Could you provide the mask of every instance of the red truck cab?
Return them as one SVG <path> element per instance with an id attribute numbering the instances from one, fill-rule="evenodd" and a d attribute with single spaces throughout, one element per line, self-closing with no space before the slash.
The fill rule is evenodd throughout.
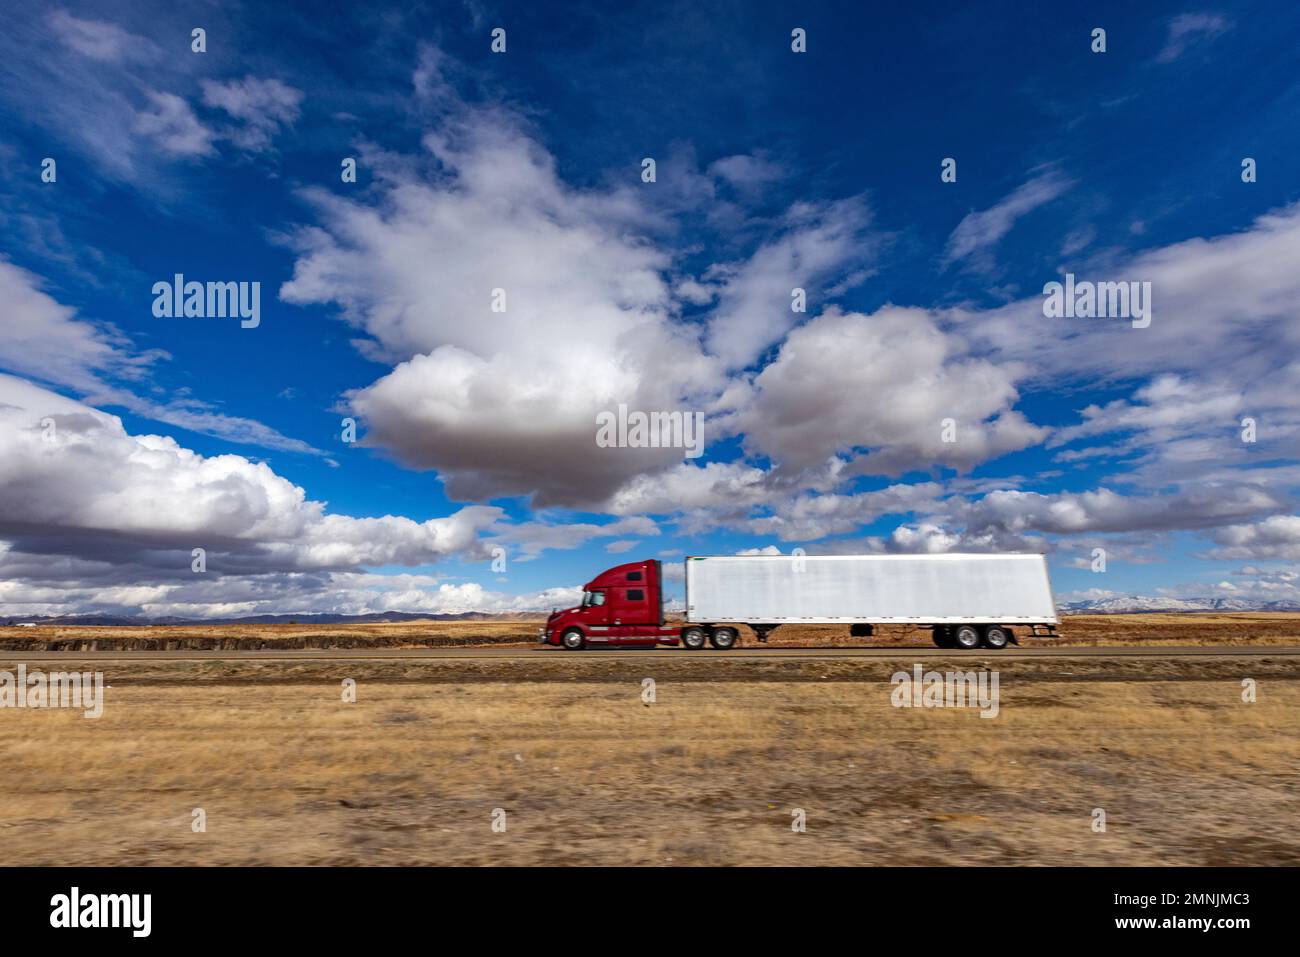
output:
<path id="1" fill-rule="evenodd" d="M 661 563 L 655 559 L 618 565 L 605 571 L 584 586 L 582 603 L 576 607 L 553 612 L 542 631 L 541 642 L 576 650 L 590 644 L 641 646 L 664 644 L 676 645 L 680 642 L 681 629 L 666 627 L 663 610 Z"/>

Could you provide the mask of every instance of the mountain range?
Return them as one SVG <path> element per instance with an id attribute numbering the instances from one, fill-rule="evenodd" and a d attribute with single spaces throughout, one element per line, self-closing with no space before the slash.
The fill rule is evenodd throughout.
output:
<path id="1" fill-rule="evenodd" d="M 1129 595 L 1058 603 L 1058 610 L 1064 614 L 1188 613 L 1265 611 L 1272 612 L 1300 612 L 1300 601 L 1263 601 L 1228 598 L 1190 598 L 1186 599 Z"/>
<path id="2" fill-rule="evenodd" d="M 12 626 L 21 623 L 49 625 L 139 626 L 286 624 L 310 625 L 357 624 L 418 621 L 533 620 L 546 616 L 544 611 L 499 613 L 473 612 L 442 614 L 389 612 L 357 615 L 331 614 L 267 615 L 205 619 L 169 616 L 156 618 L 137 616 L 85 615 L 11 617 L 0 620 L 0 625 Z M 1097 614 L 1243 612 L 1300 612 L 1300 602 L 1283 600 L 1266 602 L 1229 598 L 1176 598 L 1129 595 L 1058 603 L 1058 610 L 1062 615 Z"/>

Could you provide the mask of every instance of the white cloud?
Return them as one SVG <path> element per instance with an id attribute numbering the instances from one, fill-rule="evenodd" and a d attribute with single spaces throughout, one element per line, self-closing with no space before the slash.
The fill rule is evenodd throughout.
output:
<path id="1" fill-rule="evenodd" d="M 161 52 L 154 42 L 128 32 L 115 24 L 103 21 L 80 19 L 63 10 L 56 10 L 48 16 L 48 23 L 62 43 L 79 54 L 93 60 L 110 63 L 117 63 L 130 60 L 147 60 L 155 57 Z"/>
<path id="2" fill-rule="evenodd" d="M 184 579 L 145 585 L 102 585 L 94 581 L 94 566 L 84 562 L 71 567 L 51 568 L 48 560 L 39 572 L 47 576 L 34 582 L 21 558 L 0 550 L 0 616 L 29 617 L 70 613 L 132 615 L 205 619 L 257 615 L 362 615 L 394 612 L 410 614 L 449 615 L 477 612 L 486 613 L 541 612 L 577 604 L 582 593 L 579 584 L 514 595 L 485 587 L 476 581 L 449 581 L 430 574 L 378 574 L 369 572 L 275 573 L 230 577 L 190 575 Z"/>
<path id="3" fill-rule="evenodd" d="M 877 242 L 865 234 L 871 216 L 862 200 L 856 199 L 818 205 L 798 202 L 786 215 L 781 233 L 764 243 L 744 262 L 715 266 L 712 276 L 721 279 L 718 303 L 708 322 L 707 347 L 729 369 L 743 369 L 760 357 L 767 348 L 778 341 L 805 316 L 792 310 L 792 290 L 797 287 L 807 290 L 809 311 L 816 311 L 821 288 L 842 277 L 851 266 L 862 267 L 873 258 Z M 859 270 L 859 280 L 866 275 Z"/>
<path id="4" fill-rule="evenodd" d="M 985 312 L 954 311 L 942 317 L 944 328 L 969 342 L 973 353 L 998 362 L 1014 363 L 1024 370 L 1022 384 L 1030 388 L 1137 386 L 1130 398 L 1084 407 L 1080 424 L 1063 427 L 1056 435 L 1057 446 L 1099 436 L 1120 436 L 1097 450 L 1102 454 L 1140 456 L 1132 478 L 1150 485 L 1191 481 L 1235 467 L 1257 467 L 1261 459 L 1295 458 L 1300 449 L 1300 412 L 1294 399 L 1300 384 L 1300 327 L 1294 322 L 1294 303 L 1300 300 L 1300 272 L 1294 268 L 1294 250 L 1300 243 L 1300 203 L 1259 217 L 1248 229 L 1220 236 L 1193 239 L 1149 251 L 1081 279 L 1150 281 L 1153 319 L 1149 328 L 1135 329 L 1125 322 L 1044 318 L 1041 295 Z M 1257 421 L 1258 443 L 1241 442 L 1243 416 Z M 1087 448 L 1059 457 L 1062 462 L 1087 457 Z"/>
<path id="5" fill-rule="evenodd" d="M 602 507 L 613 514 L 621 515 L 674 513 L 685 510 L 724 507 L 743 507 L 760 503 L 767 498 L 767 474 L 760 468 L 739 463 L 710 462 L 702 466 L 683 464 L 660 474 L 636 476 L 618 489 Z"/>
<path id="6" fill-rule="evenodd" d="M 508 554 L 518 553 L 517 561 L 531 561 L 547 550 L 568 550 L 577 548 L 593 540 L 631 535 L 645 537 L 659 536 L 660 530 L 654 521 L 644 516 L 631 516 L 601 525 L 587 522 L 561 521 L 532 521 L 514 524 L 499 524 L 493 528 L 494 536 L 487 541 L 489 545 L 502 544 L 508 546 Z"/>
<path id="7" fill-rule="evenodd" d="M 0 301 L 3 305 L 3 320 L 0 324 L 0 367 L 21 375 L 82 390 L 103 388 L 102 375 L 106 374 L 136 378 L 157 354 L 130 357 L 124 349 L 125 340 L 114 328 L 77 319 L 75 310 L 58 302 L 42 290 L 40 278 L 0 258 Z"/>
<path id="8" fill-rule="evenodd" d="M 974 257 L 985 252 L 998 243 L 1012 228 L 1018 219 L 1058 197 L 1070 187 L 1071 181 L 1055 171 L 1050 170 L 1033 177 L 988 209 L 968 213 L 950 235 L 944 257 L 945 264 Z"/>
<path id="9" fill-rule="evenodd" d="M 187 101 L 173 93 L 150 90 L 146 94 L 152 108 L 141 110 L 136 114 L 133 127 L 135 131 L 153 140 L 168 154 L 179 157 L 198 157 L 214 155 L 216 151 L 213 145 L 214 135 L 196 116 Z"/>
<path id="10" fill-rule="evenodd" d="M 910 484 L 897 484 L 883 489 L 849 494 L 802 494 L 779 501 L 772 506 L 773 514 L 751 518 L 737 523 L 740 527 L 754 535 L 775 535 L 783 541 L 814 541 L 829 536 L 852 532 L 886 515 L 907 513 L 935 508 L 943 487 L 935 483 Z"/>
<path id="11" fill-rule="evenodd" d="M 708 171 L 711 175 L 721 178 L 746 197 L 756 196 L 766 185 L 784 177 L 784 172 L 780 165 L 762 155 L 737 154 L 719 159 L 710 164 Z"/>
<path id="12" fill-rule="evenodd" d="M 891 535 L 889 541 L 890 550 L 906 553 L 916 553 L 937 554 L 955 551 L 959 548 L 970 551 L 977 550 L 961 535 L 934 524 L 923 523 L 919 525 L 897 527 Z"/>
<path id="13" fill-rule="evenodd" d="M 1293 362 L 1300 351 L 1300 324 L 1294 323 L 1294 303 L 1300 300 L 1300 270 L 1294 269 L 1295 250 L 1300 243 L 1300 203 L 1258 217 L 1248 229 L 1209 238 L 1196 238 L 1150 250 L 1119 262 L 1101 274 L 1079 275 L 1078 279 L 1150 281 L 1152 288 L 1152 323 L 1140 330 L 1123 321 L 1045 318 L 1041 294 L 987 312 L 953 311 L 950 328 L 971 340 L 978 351 L 1027 364 L 1031 381 L 1046 383 L 1113 381 L 1146 377 L 1166 372 L 1239 383 L 1267 385 L 1268 374 Z"/>
<path id="14" fill-rule="evenodd" d="M 1182 56 L 1189 48 L 1199 43 L 1215 38 L 1228 30 L 1232 25 L 1225 17 L 1216 13 L 1188 13 L 1175 16 L 1169 22 L 1166 43 L 1156 57 L 1157 62 L 1170 63 Z"/>
<path id="15" fill-rule="evenodd" d="M 220 575 L 269 570 L 345 569 L 372 565 L 419 564 L 454 554 L 485 555 L 478 536 L 502 516 L 499 508 L 472 505 L 450 516 L 420 523 L 403 517 L 354 518 L 326 513 L 324 503 L 307 499 L 304 490 L 273 472 L 269 466 L 234 455 L 204 457 L 161 435 L 129 435 L 117 418 L 11 376 L 0 377 L 0 533 L 16 550 L 91 559 L 112 555 L 125 566 L 136 563 L 189 573 L 191 548 L 208 548 L 210 572 Z"/>
<path id="16" fill-rule="evenodd" d="M 915 511 L 924 517 L 897 527 L 889 536 L 868 541 L 873 550 L 907 552 L 982 551 L 1068 551 L 1088 556 L 1088 561 L 1066 561 L 1074 567 L 1089 567 L 1093 547 L 1104 547 L 1110 559 L 1143 565 L 1158 560 L 1172 531 L 1199 530 L 1219 542 L 1237 547 L 1216 550 L 1209 556 L 1231 558 L 1269 557 L 1267 547 L 1257 553 L 1246 545 L 1257 544 L 1258 526 L 1233 524 L 1285 508 L 1286 496 L 1259 484 L 1211 483 L 1160 493 L 1126 495 L 1104 487 L 1089 491 L 1047 494 L 1009 489 L 993 490 L 975 499 L 936 490 L 933 502 L 917 501 L 911 506 L 888 511 Z M 1262 524 L 1273 538 L 1287 531 L 1270 518 Z"/>
<path id="17" fill-rule="evenodd" d="M 754 399 L 738 413 L 736 427 L 744 434 L 746 447 L 793 469 L 808 468 L 833 456 L 863 453 L 850 474 L 896 475 L 941 464 L 964 471 L 981 462 L 1041 441 L 1048 433 L 1012 409 L 1018 397 L 1015 381 L 1022 373 L 1019 366 L 964 355 L 961 339 L 943 333 L 925 310 L 887 306 L 869 316 L 832 309 L 789 334 L 774 361 L 754 379 Z M 945 419 L 955 420 L 954 442 L 945 441 Z"/>
<path id="18" fill-rule="evenodd" d="M 1268 489 L 1245 483 L 1222 486 L 1200 484 L 1173 492 L 1126 496 L 1104 486 L 1093 491 L 1046 494 L 1013 490 L 992 492 L 980 499 L 960 506 L 954 512 L 967 529 L 977 534 L 996 531 L 1022 532 L 1031 531 L 1068 535 L 1090 532 L 1156 532 L 1180 529 L 1207 529 L 1283 508 L 1283 499 Z"/>
<path id="19" fill-rule="evenodd" d="M 1293 312 L 1300 295 L 1300 205 L 1261 218 L 1248 230 L 1140 253 L 1115 267 L 1155 286 L 1153 327 L 1043 319 L 1038 296 L 987 312 L 884 307 L 867 316 L 823 305 L 870 274 L 880 242 L 863 199 L 797 205 L 773 222 L 753 220 L 723 197 L 754 196 L 781 171 L 763 156 L 725 156 L 701 172 L 687 148 L 665 157 L 657 192 L 626 186 L 570 187 L 520 114 L 461 102 L 443 76 L 455 64 L 426 46 L 413 81 L 429 130 L 422 155 L 366 154 L 374 189 L 344 195 L 318 188 L 302 193 L 318 222 L 295 232 L 295 275 L 280 291 L 286 301 L 335 305 L 364 355 L 393 368 L 345 398 L 365 423 L 364 444 L 442 476 L 451 495 L 470 500 L 531 494 L 533 504 L 593 508 L 622 518 L 604 524 L 555 517 L 509 525 L 496 509 L 466 509 L 438 524 L 334 516 L 274 472 L 236 456 L 200 457 L 163 437 L 127 436 L 117 419 L 75 403 L 57 414 L 61 431 L 131 480 L 45 473 L 22 431 L 3 508 L 16 546 L 5 553 L 9 569 L 44 550 L 50 564 L 70 555 L 85 576 L 104 575 L 104 600 L 160 607 L 284 607 L 326 587 L 342 593 L 357 567 L 475 553 L 484 534 L 522 559 L 598 541 L 614 555 L 661 531 L 646 515 L 670 515 L 680 528 L 706 532 L 723 526 L 788 543 L 851 533 L 887 514 L 913 516 L 887 536 L 853 546 L 900 551 L 1040 547 L 1044 536 L 1159 535 L 1178 528 L 1209 529 L 1222 549 L 1290 555 L 1281 516 L 1297 469 L 1269 462 L 1297 448 L 1300 335 Z M 294 440 L 186 399 L 161 408 L 108 383 L 135 375 L 158 357 L 137 355 L 110 327 L 86 322 L 42 292 L 31 276 L 0 262 L 0 290 L 18 318 L 0 330 L 0 362 L 7 368 L 173 424 L 287 449 Z M 222 137 L 259 151 L 298 117 L 303 93 L 274 79 L 204 83 L 204 104 L 238 122 L 213 133 L 179 95 L 153 90 L 141 116 L 126 35 L 74 28 L 60 41 L 80 56 L 119 66 L 115 90 L 84 102 L 106 106 L 99 144 L 130 166 L 136 145 L 115 141 L 114 121 L 179 156 L 208 156 Z M 950 468 L 963 471 L 1050 438 L 1063 464 L 1132 457 L 1137 470 L 1110 484 L 1161 490 L 1128 495 L 1110 488 L 1046 495 L 998 487 L 978 493 L 928 481 L 848 494 L 854 479 Z M 623 403 L 637 410 L 703 410 L 710 443 L 740 436 L 747 459 L 683 464 L 680 450 L 598 449 L 594 415 Z M 1022 216 L 1061 195 L 1071 183 L 1049 169 L 986 210 L 969 214 L 950 236 L 944 261 L 980 264 Z M 124 534 L 138 567 L 156 568 L 196 533 L 210 534 L 217 555 L 240 572 L 220 595 L 201 582 L 119 580 L 98 564 Z M 757 249 L 691 276 L 658 239 L 674 233 L 673 216 L 741 223 Z M 1048 431 L 1017 411 L 1022 388 L 1100 383 L 1124 387 L 1127 397 L 1082 409 L 1079 423 Z M 385 592 L 413 608 L 428 589 L 447 607 L 462 599 L 499 600 L 469 586 L 431 579 Z M 1252 450 L 1235 435 L 1242 414 L 1259 417 L 1261 442 Z M 384 583 L 364 582 L 339 603 L 365 608 Z M 54 499 L 72 501 L 61 518 L 31 498 L 47 481 Z M 790 312 L 791 287 L 808 288 L 811 314 Z M 1086 228 L 1065 241 L 1072 253 L 1093 240 Z M 495 288 L 506 290 L 507 312 L 490 311 Z M 20 521 L 28 509 L 50 528 L 40 533 Z M 943 420 L 954 419 L 956 442 L 943 442 Z"/>
<path id="20" fill-rule="evenodd" d="M 259 152 L 270 148 L 275 135 L 284 127 L 291 125 L 299 116 L 303 92 L 274 78 L 264 79 L 246 75 L 243 79 L 222 83 L 206 80 L 202 83 L 203 101 L 207 106 L 221 109 L 234 118 L 241 121 L 241 125 L 231 128 L 226 134 L 239 148 L 252 152 Z"/>
<path id="21" fill-rule="evenodd" d="M 243 151 L 262 152 L 270 148 L 274 136 L 297 118 L 303 93 L 278 80 L 250 76 L 226 81 L 202 80 L 205 108 L 221 111 L 235 121 L 219 130 L 195 110 L 193 69 L 201 58 L 189 54 L 187 34 L 173 36 L 185 52 L 169 57 L 156 42 L 111 22 L 80 18 L 60 9 L 44 18 L 25 25 L 26 29 L 0 31 L 0 61 L 9 65 L 0 93 L 7 106 L 59 144 L 68 143 L 95 161 L 86 171 L 111 180 L 129 182 L 142 187 L 142 194 L 167 204 L 179 198 L 178 185 L 168 166 L 175 160 L 192 161 L 216 157 L 219 143 L 228 140 Z"/>
<path id="22" fill-rule="evenodd" d="M 114 327 L 82 318 L 44 291 L 40 278 L 0 258 L 0 301 L 5 304 L 0 330 L 0 369 L 78 392 L 92 405 L 120 407 L 151 419 L 230 441 L 307 454 L 321 454 L 309 444 L 283 435 L 276 430 L 252 419 L 224 414 L 197 400 L 178 395 L 161 404 L 111 383 L 119 380 L 132 384 L 142 380 L 167 353 L 156 350 L 140 352 Z"/>
<path id="23" fill-rule="evenodd" d="M 663 273 L 669 258 L 628 231 L 629 203 L 620 192 L 573 191 L 556 177 L 553 160 L 506 115 L 460 112 L 424 140 L 443 173 L 423 180 L 401 162 L 375 158 L 371 165 L 386 186 L 376 207 L 314 189 L 304 195 L 323 220 L 323 228 L 300 230 L 294 276 L 280 291 L 292 303 L 335 303 L 347 321 L 371 337 L 359 343 L 367 356 L 396 363 L 392 372 L 347 399 L 366 424 L 365 443 L 384 448 L 408 466 L 438 470 L 452 496 L 469 499 L 533 493 L 537 505 L 581 505 L 602 499 L 634 475 L 664 469 L 683 459 L 681 449 L 600 448 L 596 444 L 596 414 L 624 404 L 636 411 L 702 411 L 700 391 L 717 387 L 714 366 L 701 352 L 695 332 L 672 319 L 673 303 Z M 491 311 L 495 288 L 505 290 L 505 312 Z"/>
<path id="24" fill-rule="evenodd" d="M 1218 547 L 1211 550 L 1207 557 L 1222 559 L 1275 560 L 1300 561 L 1300 515 L 1280 514 L 1271 516 L 1259 522 L 1247 524 L 1233 525 L 1215 531 L 1212 536 Z"/>

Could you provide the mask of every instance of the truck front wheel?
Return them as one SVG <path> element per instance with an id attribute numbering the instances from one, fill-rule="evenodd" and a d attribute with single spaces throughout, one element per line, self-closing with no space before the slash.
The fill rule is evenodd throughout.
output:
<path id="1" fill-rule="evenodd" d="M 577 629 L 569 629 L 562 634 L 562 643 L 565 648 L 571 650 L 582 650 L 585 646 L 585 640 L 582 632 Z"/>
<path id="2" fill-rule="evenodd" d="M 734 647 L 738 638 L 738 634 L 734 629 L 727 627 L 715 629 L 709 638 L 710 642 L 715 649 L 722 650 L 728 650 Z"/>
<path id="3" fill-rule="evenodd" d="M 704 629 L 696 627 L 690 627 L 683 631 L 681 640 L 684 647 L 689 650 L 698 650 L 704 647 L 708 637 Z"/>

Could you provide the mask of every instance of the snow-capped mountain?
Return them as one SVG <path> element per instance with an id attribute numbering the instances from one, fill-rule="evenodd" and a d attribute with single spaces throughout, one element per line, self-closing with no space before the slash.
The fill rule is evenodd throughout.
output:
<path id="1" fill-rule="evenodd" d="M 1156 612 L 1171 613 L 1267 611 L 1278 612 L 1300 612 L 1300 602 L 1290 601 L 1274 601 L 1266 602 L 1232 598 L 1191 598 L 1187 599 L 1130 595 L 1059 603 L 1059 610 L 1066 614 L 1108 614 Z"/>

